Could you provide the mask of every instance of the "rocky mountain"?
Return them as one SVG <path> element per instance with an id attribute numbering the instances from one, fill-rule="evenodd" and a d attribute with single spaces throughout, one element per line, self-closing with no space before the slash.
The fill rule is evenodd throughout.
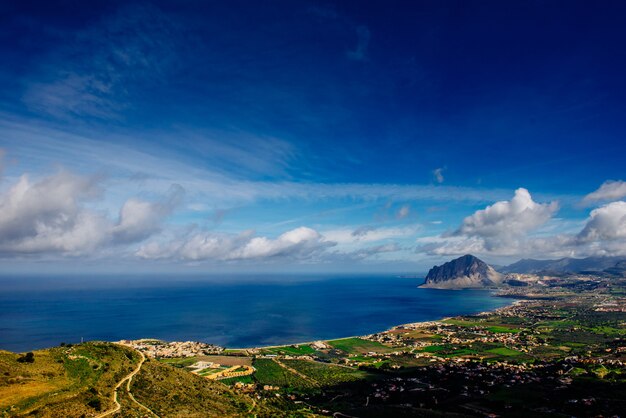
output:
<path id="1" fill-rule="evenodd" d="M 465 255 L 454 260 L 447 262 L 440 266 L 434 266 L 428 273 L 424 283 L 420 286 L 425 288 L 448 289 L 477 288 L 488 287 L 500 284 L 504 277 L 483 261 L 471 255 Z"/>
<path id="2" fill-rule="evenodd" d="M 596 272 L 609 272 L 621 271 L 626 265 L 626 258 L 622 257 L 590 257 L 582 259 L 568 258 L 564 258 L 556 260 L 544 260 L 524 259 L 502 268 L 498 271 L 505 273 L 521 273 L 525 274 L 546 273 L 558 274 L 563 273 Z"/>

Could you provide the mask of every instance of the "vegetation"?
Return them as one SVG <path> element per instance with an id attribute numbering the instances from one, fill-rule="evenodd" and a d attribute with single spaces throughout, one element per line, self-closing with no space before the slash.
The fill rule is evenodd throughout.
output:
<path id="1" fill-rule="evenodd" d="M 262 385 L 269 385 L 289 389 L 297 389 L 301 390 L 315 387 L 317 385 L 310 380 L 304 378 L 280 365 L 275 360 L 259 358 L 255 360 L 254 365 L 256 371 L 254 375 L 255 380 Z"/>
<path id="2" fill-rule="evenodd" d="M 367 373 L 362 371 L 347 367 L 316 362 L 305 360 L 281 360 L 284 364 L 309 378 L 321 386 L 335 386 L 342 383 L 355 381 L 367 378 Z"/>
<path id="3" fill-rule="evenodd" d="M 159 359 L 159 361 L 177 368 L 182 368 L 190 366 L 197 362 L 199 360 L 195 357 L 188 357 L 184 358 L 167 358 Z"/>
<path id="4" fill-rule="evenodd" d="M 346 353 L 351 354 L 359 354 L 371 352 L 389 352 L 394 350 L 392 348 L 377 342 L 354 337 L 356 338 L 350 338 L 328 341 L 329 345 Z"/>
<path id="5" fill-rule="evenodd" d="M 626 288 L 624 281 L 613 281 L 606 291 L 581 291 L 540 289 L 548 298 L 533 300 L 491 313 L 451 318 L 443 321 L 401 326 L 375 335 L 327 341 L 328 347 L 315 350 L 307 345 L 228 351 L 217 355 L 146 361 L 132 381 L 132 393 L 139 402 L 162 417 L 301 417 L 338 412 L 350 416 L 452 416 L 456 415 L 545 416 L 617 416 L 626 409 L 626 311 L 626 300 L 615 298 L 617 288 Z M 113 389 L 140 362 L 140 356 L 132 349 L 108 343 L 88 343 L 21 354 L 0 352 L 0 417 L 19 416 L 39 416 L 88 417 L 111 408 Z M 148 414 L 122 389 L 117 392 L 122 416 L 139 417 Z M 243 371 L 250 364 L 256 369 L 254 374 L 216 381 L 202 377 L 227 368 Z M 206 369 L 196 374 L 189 373 L 189 366 L 198 361 L 209 361 L 220 365 L 218 369 Z"/>
<path id="6" fill-rule="evenodd" d="M 291 346 L 285 346 L 268 348 L 261 351 L 264 354 L 293 355 L 294 356 L 314 354 L 317 351 L 308 345 L 293 345 Z"/>
<path id="7" fill-rule="evenodd" d="M 108 343 L 93 343 L 61 347 L 38 351 L 22 356 L 7 352 L 0 352 L 0 416 L 40 415 L 69 417 L 94 414 L 94 412 L 106 409 L 112 404 L 111 397 L 114 385 L 132 369 L 139 359 L 133 350 Z"/>
<path id="8" fill-rule="evenodd" d="M 173 368 L 155 361 L 147 361 L 133 381 L 132 392 L 138 401 L 145 405 L 161 417 L 247 417 L 255 414 L 259 417 L 268 417 L 280 413 L 270 406 L 255 402 L 248 396 L 235 392 L 219 381 L 210 380 L 179 369 Z"/>

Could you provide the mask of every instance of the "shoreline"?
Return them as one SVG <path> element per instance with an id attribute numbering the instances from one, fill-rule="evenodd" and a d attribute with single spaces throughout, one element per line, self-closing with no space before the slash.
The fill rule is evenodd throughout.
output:
<path id="1" fill-rule="evenodd" d="M 514 298 L 520 296 L 513 296 L 492 294 L 491 297 L 498 297 L 508 299 L 514 299 L 510 304 L 489 310 L 478 312 L 474 314 L 463 314 L 452 316 L 448 316 L 433 320 L 429 320 L 405 323 L 393 325 L 385 330 L 374 332 L 370 334 L 355 335 L 328 339 L 318 339 L 311 341 L 304 342 L 290 343 L 280 345 L 262 346 L 258 346 L 243 348 L 236 348 L 224 347 L 225 351 L 228 350 L 236 351 L 257 350 L 269 349 L 276 348 L 293 346 L 308 345 L 318 342 L 324 342 L 355 338 L 362 338 L 370 335 L 387 332 L 399 327 L 406 326 L 417 326 L 443 322 L 443 321 L 457 317 L 467 315 L 484 315 L 496 312 L 502 309 L 507 309 L 534 299 L 516 299 Z M 495 292 L 495 289 L 484 289 L 490 291 Z M 450 289 L 442 289 L 446 291 Z M 463 289 L 455 289 L 458 290 L 465 290 Z"/>

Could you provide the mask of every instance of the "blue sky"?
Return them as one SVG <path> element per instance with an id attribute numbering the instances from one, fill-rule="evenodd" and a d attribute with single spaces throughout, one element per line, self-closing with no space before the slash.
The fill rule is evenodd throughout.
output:
<path id="1" fill-rule="evenodd" d="M 473 2 L 469 1 L 371 2 L 143 2 L 23 2 L 0 5 L 0 146 L 2 153 L 0 192 L 0 261 L 7 271 L 423 271 L 434 264 L 468 252 L 500 265 L 525 257 L 552 258 L 565 256 L 626 255 L 625 110 L 626 6 L 619 2 Z"/>

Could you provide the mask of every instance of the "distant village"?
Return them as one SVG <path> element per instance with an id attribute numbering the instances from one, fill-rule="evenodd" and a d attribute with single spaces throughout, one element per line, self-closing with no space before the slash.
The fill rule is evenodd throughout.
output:
<path id="1" fill-rule="evenodd" d="M 181 358 L 201 356 L 204 355 L 219 354 L 223 352 L 224 348 L 216 345 L 199 342 L 188 341 L 184 342 L 168 342 L 152 339 L 141 339 L 137 340 L 122 340 L 118 343 L 132 347 L 149 357 L 156 358 Z"/>

